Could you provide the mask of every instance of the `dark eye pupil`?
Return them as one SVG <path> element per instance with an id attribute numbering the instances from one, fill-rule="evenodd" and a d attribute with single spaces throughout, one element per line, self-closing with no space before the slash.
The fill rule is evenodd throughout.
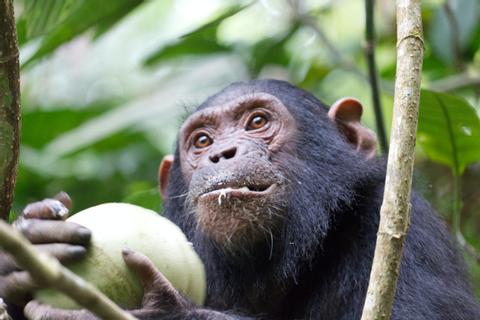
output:
<path id="1" fill-rule="evenodd" d="M 267 119 L 264 116 L 258 115 L 251 119 L 249 125 L 249 129 L 258 129 L 262 127 L 267 123 Z"/>
<path id="2" fill-rule="evenodd" d="M 253 124 L 256 125 L 260 125 L 264 122 L 264 118 L 259 116 L 256 116 L 253 120 Z"/>
<path id="3" fill-rule="evenodd" d="M 201 134 L 196 137 L 194 142 L 194 146 L 198 148 L 204 148 L 210 145 L 212 142 L 211 138 L 206 134 Z"/>

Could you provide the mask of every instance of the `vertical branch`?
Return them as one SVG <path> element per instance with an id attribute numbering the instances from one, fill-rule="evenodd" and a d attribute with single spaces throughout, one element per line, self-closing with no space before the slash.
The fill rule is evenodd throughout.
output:
<path id="1" fill-rule="evenodd" d="M 19 150 L 20 113 L 19 98 L 19 72 L 18 49 L 12 0 L 0 0 L 0 219 L 7 220 L 11 206 L 16 178 Z"/>
<path id="2" fill-rule="evenodd" d="M 18 49 L 12 0 L 0 0 L 0 111 L 0 220 L 7 220 L 11 207 L 16 178 L 19 149 L 20 114 L 19 103 L 19 72 Z M 5 320 L 10 318 L 6 311 L 6 307 L 0 296 L 0 319 Z"/>
<path id="3" fill-rule="evenodd" d="M 450 39 L 453 56 L 455 65 L 457 69 L 462 71 L 465 70 L 465 66 L 462 57 L 460 41 L 460 34 L 458 22 L 455 16 L 454 11 L 451 5 L 451 2 L 447 0 L 443 5 L 443 9 L 445 13 L 450 26 Z"/>
<path id="4" fill-rule="evenodd" d="M 417 127 L 420 92 L 421 71 L 424 49 L 420 0 L 396 0 L 397 18 L 397 64 L 395 88 L 393 121 L 391 135 L 390 151 L 388 157 L 387 171 L 383 201 L 380 214 L 380 221 L 375 252 L 366 299 L 361 320 L 390 319 L 391 311 L 394 300 L 403 247 L 410 219 L 410 213 L 411 185 L 413 169 L 415 140 Z"/>
<path id="5" fill-rule="evenodd" d="M 370 82 L 372 97 L 374 111 L 377 131 L 382 152 L 388 153 L 388 145 L 381 102 L 378 81 L 378 73 L 376 65 L 375 52 L 375 48 L 376 42 L 375 38 L 374 15 L 374 0 L 365 0 L 366 20 L 366 46 L 365 48 Z"/>

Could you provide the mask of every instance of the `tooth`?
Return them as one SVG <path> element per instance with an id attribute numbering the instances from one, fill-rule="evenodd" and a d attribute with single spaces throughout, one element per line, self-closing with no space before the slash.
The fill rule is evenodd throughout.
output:
<path id="1" fill-rule="evenodd" d="M 218 199 L 218 203 L 221 207 L 222 203 L 222 198 L 227 198 L 227 194 L 233 189 L 230 188 L 223 188 L 225 189 L 221 189 L 219 195 Z"/>

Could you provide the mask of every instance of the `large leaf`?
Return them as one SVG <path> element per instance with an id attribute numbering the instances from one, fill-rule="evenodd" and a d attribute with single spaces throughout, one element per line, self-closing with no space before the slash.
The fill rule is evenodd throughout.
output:
<path id="1" fill-rule="evenodd" d="M 452 95 L 423 90 L 421 94 L 421 100 L 418 131 L 418 140 L 419 144 L 425 151 L 428 157 L 435 161 L 450 166 L 454 172 L 458 175 L 462 174 L 466 166 L 472 163 L 480 161 L 480 119 L 474 108 L 466 101 L 462 98 Z"/>
<path id="2" fill-rule="evenodd" d="M 18 24 L 25 24 L 25 37 L 20 37 L 20 44 L 35 38 L 46 33 L 63 21 L 75 11 L 82 3 L 82 1 L 74 0 L 45 0 L 41 1 L 25 1 L 25 12 L 19 20 Z"/>
<path id="3" fill-rule="evenodd" d="M 31 147 L 39 149 L 43 147 L 56 137 L 97 116 L 101 114 L 103 110 L 107 108 L 99 105 L 98 107 L 94 106 L 80 110 L 71 109 L 67 107 L 54 110 L 45 111 L 43 110 L 34 110 L 26 112 L 22 115 L 22 143 Z"/>
<path id="4" fill-rule="evenodd" d="M 38 49 L 22 66 L 26 66 L 35 60 L 43 57 L 53 52 L 57 47 L 92 28 L 98 27 L 100 32 L 105 31 L 105 28 L 111 26 L 117 22 L 136 7 L 144 1 L 142 0 L 104 0 L 100 1 L 84 0 L 79 5 L 77 4 L 75 8 L 64 20 L 57 24 L 44 36 Z M 29 29 L 27 20 L 27 30 Z M 43 10 L 49 10 L 47 7 Z"/>
<path id="5" fill-rule="evenodd" d="M 215 53 L 230 51 L 229 47 L 218 43 L 217 38 L 217 29 L 221 22 L 241 11 L 248 6 L 240 6 L 236 5 L 230 7 L 210 21 L 197 28 L 189 33 L 182 36 L 175 42 L 160 48 L 145 59 L 144 64 L 148 66 L 151 66 L 169 59 L 182 57 L 188 55 L 200 55 L 217 54 Z"/>

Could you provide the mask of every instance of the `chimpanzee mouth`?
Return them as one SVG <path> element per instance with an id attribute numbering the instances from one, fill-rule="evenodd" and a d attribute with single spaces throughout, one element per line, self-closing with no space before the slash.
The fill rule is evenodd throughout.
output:
<path id="1" fill-rule="evenodd" d="M 217 198 L 220 205 L 223 199 L 228 199 L 232 197 L 237 198 L 251 197 L 262 196 L 269 194 L 275 189 L 276 185 L 274 182 L 274 184 L 264 185 L 250 185 L 239 187 L 230 186 L 226 187 L 221 185 L 217 185 L 216 188 L 207 191 L 200 195 L 200 199 L 208 197 Z"/>

